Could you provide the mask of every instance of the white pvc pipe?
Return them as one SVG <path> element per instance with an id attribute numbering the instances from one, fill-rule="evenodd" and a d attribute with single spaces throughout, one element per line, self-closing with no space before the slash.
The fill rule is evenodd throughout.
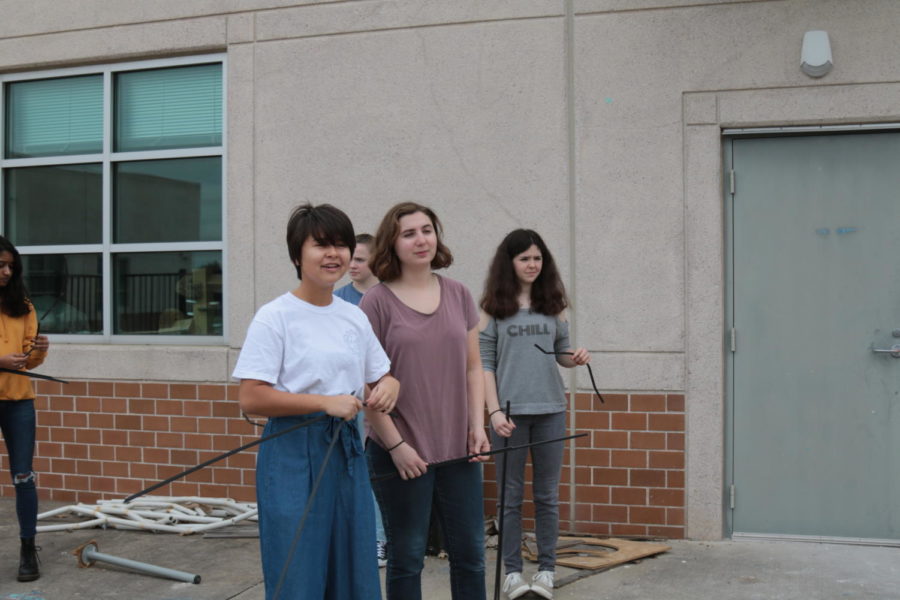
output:
<path id="1" fill-rule="evenodd" d="M 258 521 L 257 505 L 253 503 L 237 503 L 229 499 L 215 499 L 195 497 L 148 497 L 127 504 L 119 500 L 101 500 L 95 505 L 79 504 L 50 510 L 38 515 L 38 520 L 67 514 L 88 517 L 86 521 L 53 525 L 42 525 L 37 528 L 39 532 L 70 531 L 98 526 L 134 530 L 147 530 L 176 533 L 184 535 L 217 529 L 247 520 Z"/>

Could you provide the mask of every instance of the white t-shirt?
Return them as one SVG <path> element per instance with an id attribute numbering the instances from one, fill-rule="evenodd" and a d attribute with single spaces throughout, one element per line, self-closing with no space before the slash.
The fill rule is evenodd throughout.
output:
<path id="1" fill-rule="evenodd" d="M 302 300 L 291 293 L 285 293 L 259 309 L 250 325 L 232 377 L 236 379 L 253 379 L 268 382 L 279 391 L 328 395 L 354 394 L 362 390 L 364 383 L 373 383 L 389 372 L 390 362 L 374 334 L 368 318 L 359 308 L 337 297 L 327 306 L 316 306 Z"/>

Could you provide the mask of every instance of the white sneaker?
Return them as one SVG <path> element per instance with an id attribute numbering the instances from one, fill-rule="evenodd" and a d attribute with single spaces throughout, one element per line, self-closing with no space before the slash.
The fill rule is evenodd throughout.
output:
<path id="1" fill-rule="evenodd" d="M 542 570 L 533 576 L 531 587 L 531 591 L 540 596 L 548 600 L 552 600 L 553 596 L 554 580 L 554 572 Z"/>
<path id="2" fill-rule="evenodd" d="M 530 587 L 523 579 L 520 572 L 513 572 L 507 574 L 502 590 L 510 600 L 513 600 L 522 596 L 529 591 Z"/>
<path id="3" fill-rule="evenodd" d="M 379 568 L 383 568 L 387 565 L 386 552 L 386 546 L 385 542 L 377 541 L 376 544 L 376 554 Z"/>

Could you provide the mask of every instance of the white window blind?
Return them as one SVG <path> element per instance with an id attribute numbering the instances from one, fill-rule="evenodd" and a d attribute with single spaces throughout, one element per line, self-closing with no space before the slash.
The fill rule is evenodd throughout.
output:
<path id="1" fill-rule="evenodd" d="M 6 158 L 12 158 L 97 153 L 102 151 L 103 117 L 103 81 L 101 75 L 92 75 L 10 83 L 7 87 Z"/>
<path id="2" fill-rule="evenodd" d="M 125 72 L 116 75 L 115 151 L 155 150 L 190 147 L 220 146 L 222 142 L 222 64 L 205 64 L 184 67 Z"/>

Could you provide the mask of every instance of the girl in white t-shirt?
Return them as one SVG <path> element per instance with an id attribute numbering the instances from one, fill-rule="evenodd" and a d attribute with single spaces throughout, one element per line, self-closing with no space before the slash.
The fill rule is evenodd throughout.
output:
<path id="1" fill-rule="evenodd" d="M 368 471 L 360 439 L 351 421 L 362 407 L 363 389 L 372 386 L 364 410 L 388 413 L 394 407 L 400 383 L 389 374 L 390 362 L 375 337 L 367 318 L 358 308 L 332 295 L 334 285 L 346 272 L 356 242 L 351 222 L 342 211 L 329 205 L 306 205 L 295 208 L 287 227 L 288 250 L 301 284 L 260 308 L 250 326 L 232 377 L 240 380 L 239 399 L 243 412 L 270 417 L 263 435 L 274 434 L 296 424 L 327 414 L 326 418 L 262 444 L 258 455 L 256 479 L 261 551 L 267 599 L 373 600 L 381 598 L 374 534 L 374 517 Z M 294 541 L 301 517 L 334 435 L 340 436 L 329 459 L 298 543 Z"/>

